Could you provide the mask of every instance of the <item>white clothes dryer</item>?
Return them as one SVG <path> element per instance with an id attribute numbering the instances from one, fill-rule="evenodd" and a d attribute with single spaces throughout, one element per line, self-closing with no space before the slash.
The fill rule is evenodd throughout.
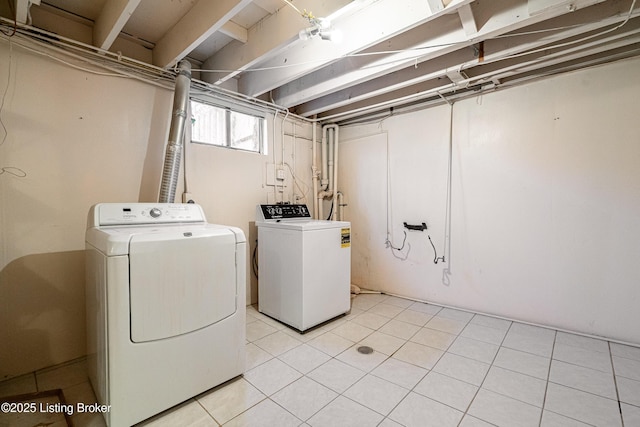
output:
<path id="1" fill-rule="evenodd" d="M 351 230 L 349 221 L 312 220 L 306 205 L 288 204 L 290 205 L 258 205 L 256 211 L 256 225 L 258 229 L 258 264 L 259 268 L 258 291 L 258 303 L 259 311 L 288 325 L 302 332 L 350 311 L 350 294 Z"/>
<path id="2" fill-rule="evenodd" d="M 99 403 L 110 407 L 105 414 L 107 425 L 118 427 L 135 424 L 243 373 L 245 366 L 245 344 L 246 240 L 242 230 L 234 227 L 208 224 L 200 206 L 192 204 L 136 203 L 110 203 L 94 205 L 89 212 L 86 236 L 86 273 L 88 367 L 90 380 Z"/>

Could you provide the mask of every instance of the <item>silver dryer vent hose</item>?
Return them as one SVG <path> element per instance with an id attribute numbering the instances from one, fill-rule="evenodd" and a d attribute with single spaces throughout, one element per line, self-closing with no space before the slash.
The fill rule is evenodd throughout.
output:
<path id="1" fill-rule="evenodd" d="M 188 61 L 184 60 L 179 63 L 179 72 L 176 78 L 172 118 L 170 126 L 168 143 L 167 143 L 159 197 L 159 202 L 164 203 L 173 203 L 175 200 L 175 194 L 179 177 L 183 146 L 184 131 L 187 120 L 187 116 L 191 78 L 191 65 Z"/>

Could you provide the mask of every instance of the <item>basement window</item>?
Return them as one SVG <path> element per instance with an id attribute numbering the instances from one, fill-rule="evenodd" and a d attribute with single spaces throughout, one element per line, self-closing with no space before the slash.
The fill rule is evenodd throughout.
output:
<path id="1" fill-rule="evenodd" d="M 191 99 L 191 121 L 192 125 L 191 142 L 205 144 L 261 153 L 265 151 L 265 131 L 266 121 L 258 112 L 248 111 L 239 111 L 228 106 L 216 105 L 199 100 Z"/>

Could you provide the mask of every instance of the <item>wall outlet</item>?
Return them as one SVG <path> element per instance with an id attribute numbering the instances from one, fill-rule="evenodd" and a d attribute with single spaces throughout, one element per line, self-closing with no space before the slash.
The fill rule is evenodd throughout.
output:
<path id="1" fill-rule="evenodd" d="M 265 164 L 265 176 L 264 174 L 265 181 L 265 185 L 268 186 L 287 187 L 287 178 L 284 169 L 281 168 L 281 165 L 275 165 L 275 168 L 273 163 L 268 163 L 270 164 Z"/>

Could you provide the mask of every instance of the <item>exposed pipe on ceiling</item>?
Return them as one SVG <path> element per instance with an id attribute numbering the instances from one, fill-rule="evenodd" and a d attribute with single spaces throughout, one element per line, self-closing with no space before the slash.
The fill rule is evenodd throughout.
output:
<path id="1" fill-rule="evenodd" d="M 166 149 L 164 165 L 159 196 L 159 202 L 164 203 L 173 203 L 175 200 L 175 195 L 180 169 L 180 163 L 183 147 L 184 132 L 187 115 L 189 99 L 189 92 L 191 81 L 191 65 L 187 60 L 182 60 L 178 66 L 178 74 L 176 79 L 173 106 L 173 110 L 169 133 L 169 137 Z"/>

